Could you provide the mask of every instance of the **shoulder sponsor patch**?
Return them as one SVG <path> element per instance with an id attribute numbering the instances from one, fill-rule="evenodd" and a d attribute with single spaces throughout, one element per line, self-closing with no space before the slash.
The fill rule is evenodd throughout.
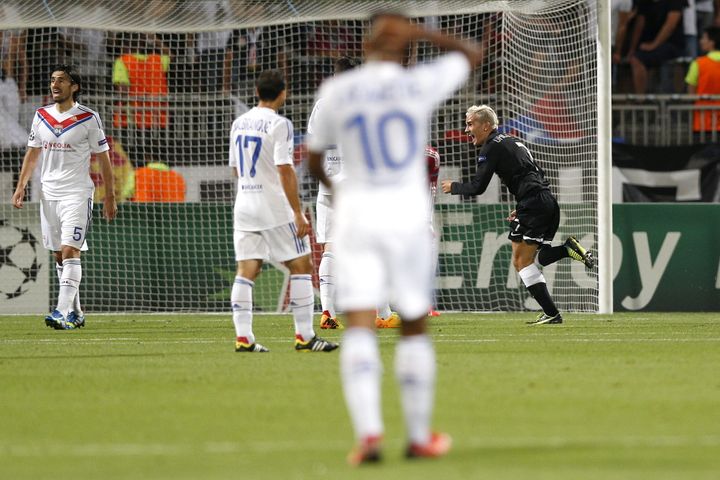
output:
<path id="1" fill-rule="evenodd" d="M 486 161 L 487 160 L 487 156 L 483 155 L 479 155 L 477 159 L 477 164 L 480 164 Z"/>

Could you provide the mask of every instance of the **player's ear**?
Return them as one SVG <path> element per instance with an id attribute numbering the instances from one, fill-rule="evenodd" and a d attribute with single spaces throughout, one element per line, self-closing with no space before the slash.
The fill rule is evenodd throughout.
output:
<path id="1" fill-rule="evenodd" d="M 77 93 L 79 91 L 80 87 L 79 85 L 74 83 L 74 84 L 71 85 L 71 93 Z"/>

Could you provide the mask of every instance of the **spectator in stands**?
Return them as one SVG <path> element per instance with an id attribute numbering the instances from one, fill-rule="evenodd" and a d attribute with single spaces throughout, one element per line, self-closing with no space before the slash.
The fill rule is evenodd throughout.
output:
<path id="1" fill-rule="evenodd" d="M 21 102 L 27 98 L 26 92 L 27 66 L 25 50 L 25 41 L 26 31 L 0 31 L 0 49 L 2 53 L 2 61 L 0 65 L 0 148 L 23 147 L 27 142 L 27 131 L 20 124 L 20 110 Z"/>
<path id="2" fill-rule="evenodd" d="M 35 28 L 27 30 L 27 38 L 33 41 L 27 41 L 26 48 L 28 77 L 27 86 L 27 95 L 34 98 L 28 98 L 28 103 L 32 105 L 44 105 L 52 102 L 48 95 L 49 91 L 47 73 L 48 66 L 57 63 L 58 59 L 64 56 L 60 54 L 59 41 L 59 34 L 57 28 L 51 27 Z"/>
<path id="3" fill-rule="evenodd" d="M 622 62 L 623 54 L 627 48 L 628 30 L 635 13 L 633 6 L 633 0 L 612 0 L 612 15 L 611 22 L 612 34 L 611 38 L 613 55 L 612 56 L 612 80 L 613 88 L 617 83 L 617 66 Z"/>
<path id="4" fill-rule="evenodd" d="M 106 49 L 106 31 L 97 29 L 61 27 L 58 30 L 61 49 L 66 53 L 65 62 L 83 66 L 83 87 L 84 93 L 92 95 L 99 94 L 107 94 L 109 85 L 109 61 Z M 103 7 L 95 6 L 91 11 L 88 4 L 77 4 L 70 7 L 72 12 L 70 16 L 74 18 L 87 18 L 89 14 L 97 17 L 102 14 Z"/>
<path id="5" fill-rule="evenodd" d="M 687 5 L 683 11 L 683 29 L 685 40 L 684 56 L 692 58 L 696 57 L 698 54 L 698 37 L 696 4 L 696 0 L 686 0 Z"/>
<path id="6" fill-rule="evenodd" d="M 362 35 L 349 21 L 333 20 L 319 22 L 314 26 L 309 33 L 308 42 L 308 54 L 321 57 L 329 57 L 334 59 L 345 56 L 355 57 L 360 55 L 361 51 L 361 43 Z"/>
<path id="7" fill-rule="evenodd" d="M 632 71 L 634 89 L 636 94 L 645 94 L 648 86 L 648 69 L 659 67 L 666 62 L 682 55 L 685 48 L 685 42 L 682 22 L 683 10 L 686 5 L 686 0 L 637 0 L 637 13 L 628 56 Z"/>
<path id="8" fill-rule="evenodd" d="M 232 34 L 232 29 L 219 31 L 199 32 L 194 36 L 196 60 L 195 80 L 199 91 L 206 91 L 210 93 L 229 93 L 231 85 L 231 74 L 230 63 L 226 61 L 226 46 Z M 198 12 L 208 25 L 220 25 L 230 18 L 230 8 L 228 0 L 204 2 Z"/>
<path id="9" fill-rule="evenodd" d="M 167 74 L 170 64 L 169 50 L 155 34 L 130 33 L 125 35 L 121 42 L 124 53 L 114 61 L 112 80 L 117 92 L 121 99 L 117 101 L 113 118 L 113 127 L 125 130 L 121 141 L 131 151 L 131 159 L 135 162 L 145 162 L 144 156 L 148 154 L 151 143 L 158 143 L 159 132 L 168 129 L 168 83 Z M 138 137 L 131 141 L 131 137 Z"/>
<path id="10" fill-rule="evenodd" d="M 186 187 L 185 180 L 181 174 L 173 170 L 167 165 L 161 162 L 151 162 L 140 168 L 136 169 L 134 182 L 135 186 L 135 190 L 133 201 L 138 202 L 185 202 Z"/>
<path id="11" fill-rule="evenodd" d="M 704 31 L 708 26 L 720 26 L 720 0 L 695 0 L 696 5 L 696 9 L 697 31 L 700 32 Z"/>
<path id="12" fill-rule="evenodd" d="M 720 95 L 720 27 L 707 27 L 700 38 L 700 46 L 703 52 L 707 52 L 707 55 L 699 57 L 691 63 L 685 81 L 688 85 L 687 90 L 689 94 L 708 95 Z M 694 117 L 693 130 L 697 132 L 720 131 L 720 110 L 705 110 L 704 112 L 696 111 Z M 697 105 L 720 105 L 720 101 L 700 99 L 694 103 Z"/>
<path id="13" fill-rule="evenodd" d="M 123 46 L 124 52 L 114 63 L 112 79 L 115 87 L 121 96 L 140 97 L 150 97 L 150 100 L 141 100 L 134 98 L 129 102 L 123 102 L 130 106 L 132 114 L 130 118 L 123 112 L 116 112 L 114 119 L 114 127 L 126 127 L 132 122 L 135 127 L 139 129 L 166 128 L 168 119 L 166 96 L 168 92 L 167 73 L 170 63 L 169 49 L 155 35 L 132 33 L 127 36 Z"/>

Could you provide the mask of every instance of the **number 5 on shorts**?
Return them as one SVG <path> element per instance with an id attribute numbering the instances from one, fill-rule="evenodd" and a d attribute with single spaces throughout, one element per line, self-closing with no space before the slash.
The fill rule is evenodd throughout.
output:
<path id="1" fill-rule="evenodd" d="M 81 227 L 76 227 L 78 226 L 74 227 L 73 237 L 71 238 L 76 241 L 80 241 L 82 238 L 82 232 L 83 228 Z"/>

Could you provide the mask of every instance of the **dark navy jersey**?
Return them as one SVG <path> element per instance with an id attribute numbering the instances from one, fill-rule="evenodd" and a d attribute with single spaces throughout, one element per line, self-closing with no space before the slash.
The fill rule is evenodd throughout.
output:
<path id="1" fill-rule="evenodd" d="M 536 193 L 541 190 L 550 190 L 548 181 L 545 179 L 543 170 L 536 164 L 528 148 L 518 138 L 495 131 L 488 138 L 480 150 L 477 160 L 477 171 L 472 181 L 465 183 L 453 182 L 451 189 L 451 194 L 478 195 L 484 193 L 493 175 L 497 174 L 518 202 L 527 196 Z"/>

